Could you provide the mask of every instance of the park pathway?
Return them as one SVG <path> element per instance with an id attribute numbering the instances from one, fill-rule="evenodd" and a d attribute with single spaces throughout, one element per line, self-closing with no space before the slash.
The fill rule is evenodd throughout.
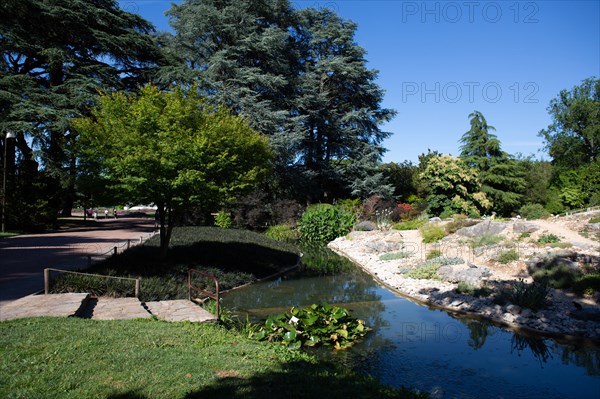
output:
<path id="1" fill-rule="evenodd" d="M 129 240 L 133 243 L 137 243 L 151 236 L 154 230 L 154 222 L 148 219 L 138 218 L 123 218 L 121 219 L 102 219 L 83 227 L 76 227 L 54 232 L 43 234 L 22 235 L 8 238 L 0 239 L 0 315 L 3 307 L 13 301 L 39 291 L 43 289 L 43 269 L 48 267 L 69 270 L 81 269 L 87 265 L 89 255 L 96 257 L 107 252 L 113 247 Z"/>

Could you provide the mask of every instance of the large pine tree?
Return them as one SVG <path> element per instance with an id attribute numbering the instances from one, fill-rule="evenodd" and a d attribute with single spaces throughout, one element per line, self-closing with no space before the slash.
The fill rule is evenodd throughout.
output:
<path id="1" fill-rule="evenodd" d="M 179 57 L 179 61 L 161 71 L 163 82 L 187 84 L 198 82 L 204 93 L 216 103 L 223 104 L 248 118 L 252 126 L 270 137 L 276 152 L 276 169 L 279 179 L 279 188 L 291 195 L 312 201 L 343 196 L 370 191 L 373 187 L 364 187 L 359 182 L 370 181 L 375 188 L 382 186 L 381 176 L 373 171 L 384 150 L 379 144 L 389 134 L 381 131 L 379 125 L 393 117 L 393 111 L 381 108 L 382 90 L 375 84 L 376 72 L 366 68 L 365 51 L 353 41 L 356 25 L 342 19 L 330 10 L 294 10 L 288 0 L 204 0 L 194 1 L 188 0 L 179 5 L 174 5 L 168 13 L 176 35 L 166 37 L 171 53 Z"/>
<path id="2" fill-rule="evenodd" d="M 0 128 L 17 133 L 16 143 L 22 160 L 17 169 L 23 169 L 23 176 L 35 174 L 40 167 L 61 188 L 56 205 L 66 214 L 70 214 L 74 198 L 74 184 L 76 173 L 76 156 L 74 148 L 77 141 L 77 133 L 68 126 L 72 117 L 82 115 L 98 99 L 98 90 L 131 89 L 143 82 L 147 82 L 161 57 L 153 33 L 153 26 L 139 16 L 121 10 L 115 0 L 5 0 L 0 5 L 0 47 L 2 54 L 0 61 Z M 34 158 L 34 150 L 39 150 L 40 158 Z"/>
<path id="3" fill-rule="evenodd" d="M 460 157 L 470 166 L 476 169 L 479 173 L 479 178 L 482 184 L 481 189 L 493 203 L 493 211 L 503 215 L 508 215 L 512 212 L 516 211 L 521 204 L 522 194 L 525 188 L 524 171 L 521 164 L 508 154 L 502 150 L 500 140 L 490 132 L 496 129 L 488 124 L 484 116 L 478 111 L 469 114 L 471 128 L 459 139 L 462 144 Z"/>

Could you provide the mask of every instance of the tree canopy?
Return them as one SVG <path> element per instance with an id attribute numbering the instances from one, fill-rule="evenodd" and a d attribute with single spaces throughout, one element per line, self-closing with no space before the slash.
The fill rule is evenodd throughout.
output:
<path id="1" fill-rule="evenodd" d="M 0 51 L 0 128 L 14 131 L 17 135 L 16 144 L 22 159 L 20 166 L 31 175 L 41 167 L 62 191 L 58 191 L 63 212 L 69 215 L 74 198 L 74 184 L 77 163 L 74 151 L 77 133 L 68 126 L 72 117 L 83 115 L 97 99 L 99 89 L 133 89 L 141 82 L 147 81 L 161 59 L 161 54 L 153 35 L 154 27 L 138 15 L 121 10 L 115 0 L 5 0 L 0 5 Z M 19 180 L 27 179 L 27 172 Z"/>
<path id="2" fill-rule="evenodd" d="M 174 220 L 174 214 L 192 205 L 201 205 L 206 208 L 219 206 L 252 187 L 265 175 L 272 154 L 267 139 L 250 127 L 244 118 L 231 115 L 229 111 L 223 108 L 216 109 L 199 95 L 195 87 L 187 91 L 177 88 L 170 92 L 163 92 L 152 86 L 146 86 L 136 95 L 120 92 L 100 96 L 100 107 L 93 110 L 91 117 L 75 119 L 73 124 L 80 133 L 83 158 L 91 160 L 101 165 L 103 174 L 116 183 L 121 191 L 133 202 L 157 204 L 161 225 L 161 250 L 165 257 Z"/>
<path id="3" fill-rule="evenodd" d="M 176 81 L 185 84 L 196 82 L 204 94 L 215 103 L 228 105 L 238 114 L 246 116 L 253 127 L 269 136 L 275 149 L 279 192 L 311 201 L 348 196 L 352 193 L 372 192 L 382 185 L 382 176 L 375 172 L 384 150 L 380 142 L 391 134 L 381 130 L 380 125 L 393 117 L 394 111 L 380 107 L 384 92 L 374 83 L 378 72 L 367 68 L 364 50 L 353 40 L 357 25 L 343 19 L 330 10 L 303 9 L 295 11 L 288 0 L 217 0 L 188 1 L 172 6 L 168 13 L 175 35 L 166 37 L 169 52 L 181 55 L 178 63 L 161 69 L 161 79 L 166 82 Z"/>

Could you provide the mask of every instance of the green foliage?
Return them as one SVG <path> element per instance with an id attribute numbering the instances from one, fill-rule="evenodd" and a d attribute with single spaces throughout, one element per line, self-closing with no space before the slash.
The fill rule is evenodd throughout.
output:
<path id="1" fill-rule="evenodd" d="M 570 260 L 556 255 L 548 255 L 536 264 L 528 264 L 528 271 L 532 278 L 536 281 L 542 282 L 553 288 L 557 288 L 564 289 L 572 287 L 577 280 L 582 276 L 582 272 L 579 268 L 574 268 Z"/>
<path id="2" fill-rule="evenodd" d="M 327 204 L 316 204 L 309 207 L 302 216 L 299 222 L 299 228 L 302 242 L 316 244 L 325 244 L 337 238 L 348 234 L 356 221 L 356 216 L 342 208 Z"/>
<path id="3" fill-rule="evenodd" d="M 531 220 L 548 218 L 551 214 L 540 204 L 529 204 L 522 206 L 519 210 L 519 214 L 524 218 Z"/>
<path id="4" fill-rule="evenodd" d="M 376 84 L 377 72 L 368 68 L 365 52 L 355 41 L 356 24 L 343 19 L 328 8 L 295 8 L 287 1 L 253 3 L 228 0 L 204 2 L 188 1 L 173 6 L 168 12 L 175 35 L 168 35 L 167 50 L 177 62 L 161 70 L 160 83 L 180 82 L 187 85 L 200 81 L 199 89 L 208 96 L 213 104 L 225 104 L 247 118 L 252 127 L 269 136 L 276 153 L 277 189 L 297 198 L 314 202 L 356 194 L 360 196 L 393 191 L 377 168 L 383 149 L 379 143 L 391 134 L 381 130 L 380 126 L 394 117 L 395 111 L 381 107 L 383 93 Z"/>
<path id="5" fill-rule="evenodd" d="M 457 293 L 469 295 L 475 297 L 489 297 L 494 291 L 487 287 L 478 287 L 470 284 L 466 282 L 460 281 L 457 285 L 456 291 Z"/>
<path id="6" fill-rule="evenodd" d="M 593 295 L 596 293 L 600 292 L 600 273 L 598 272 L 583 275 L 577 278 L 572 287 L 574 292 L 580 295 Z"/>
<path id="7" fill-rule="evenodd" d="M 216 214 L 215 219 L 215 226 L 227 229 L 227 228 L 231 228 L 232 224 L 232 220 L 231 215 L 229 212 L 224 211 L 220 211 Z"/>
<path id="8" fill-rule="evenodd" d="M 428 252 L 426 258 L 427 260 L 435 258 L 441 257 L 443 254 L 441 250 L 432 250 Z"/>
<path id="9" fill-rule="evenodd" d="M 267 173 L 267 165 L 272 155 L 267 139 L 252 129 L 243 118 L 234 116 L 222 108 L 216 110 L 197 94 L 196 86 L 186 91 L 176 88 L 168 92 L 162 92 L 152 85 L 141 88 L 139 95 L 130 95 L 120 92 L 100 96 L 100 107 L 93 110 L 91 117 L 74 119 L 73 125 L 81 134 L 81 142 L 84 159 L 102 165 L 105 173 L 118 183 L 120 188 L 130 201 L 156 204 L 161 218 L 161 257 L 165 256 L 173 224 L 173 213 L 180 212 L 191 205 L 214 207 L 233 200 L 236 195 L 252 188 Z"/>
<path id="10" fill-rule="evenodd" d="M 514 249 L 508 249 L 510 250 L 501 251 L 498 255 L 497 260 L 499 263 L 506 264 L 519 259 L 519 255 L 517 251 Z"/>
<path id="11" fill-rule="evenodd" d="M 32 226 L 35 230 L 44 227 L 45 222 L 54 223 L 59 210 L 63 216 L 69 216 L 76 197 L 75 182 L 79 176 L 81 164 L 77 160 L 78 132 L 69 126 L 69 120 L 73 117 L 87 114 L 89 107 L 97 102 L 99 91 L 121 89 L 130 90 L 150 80 L 153 71 L 163 58 L 153 35 L 153 25 L 139 16 L 126 11 L 115 1 L 60 0 L 51 1 L 35 0 L 5 0 L 0 6 L 1 53 L 6 55 L 0 63 L 0 90 L 3 94 L 0 110 L 0 131 L 12 130 L 18 134 L 18 151 L 19 187 L 12 186 L 12 191 L 24 213 L 16 215 L 19 219 L 14 226 Z M 50 190 L 38 190 L 45 179 L 49 180 Z M 14 162 L 9 162 L 9 170 L 16 170 Z M 37 216 L 37 222 L 32 224 L 31 216 Z"/>
<path id="12" fill-rule="evenodd" d="M 422 237 L 424 243 L 431 243 L 436 242 L 442 239 L 446 236 L 446 232 L 443 227 L 436 224 L 426 224 L 419 228 L 419 231 Z"/>
<path id="13" fill-rule="evenodd" d="M 492 204 L 481 190 L 478 174 L 478 170 L 467 165 L 463 160 L 447 155 L 437 155 L 429 158 L 425 169 L 420 175 L 420 179 L 428 191 L 427 202 L 432 213 L 437 214 L 446 211 L 448 215 L 459 213 L 468 215 L 477 213 L 481 210 L 489 209 Z"/>
<path id="14" fill-rule="evenodd" d="M 542 233 L 536 242 L 541 245 L 556 243 L 558 243 L 561 241 L 559 237 L 553 234 L 549 233 Z"/>
<path id="15" fill-rule="evenodd" d="M 395 260 L 404 259 L 411 256 L 411 253 L 402 251 L 404 252 L 390 253 L 383 254 L 379 256 L 379 260 L 384 261 L 388 261 Z"/>
<path id="16" fill-rule="evenodd" d="M 519 235 L 518 240 L 522 240 L 530 237 L 531 235 L 532 234 L 528 232 L 524 232 Z"/>
<path id="17" fill-rule="evenodd" d="M 311 347 L 322 345 L 332 345 L 336 350 L 348 349 L 365 336 L 370 329 L 364 325 L 364 321 L 352 318 L 349 312 L 345 309 L 324 303 L 319 305 L 315 304 L 308 307 L 300 308 L 294 307 L 287 313 L 268 317 L 264 326 L 250 336 L 251 338 L 273 342 L 278 342 L 291 349 L 298 349 L 303 346 Z"/>
<path id="18" fill-rule="evenodd" d="M 296 242 L 299 238 L 299 234 L 297 230 L 286 224 L 280 224 L 282 225 L 277 225 L 269 227 L 265 232 L 265 235 L 270 238 L 277 241 L 290 242 Z"/>
<path id="19" fill-rule="evenodd" d="M 591 218 L 588 222 L 590 224 L 600 223 L 600 216 L 595 217 Z"/>
<path id="20" fill-rule="evenodd" d="M 500 235 L 488 234 L 484 234 L 484 235 L 477 237 L 472 238 L 470 242 L 471 249 L 472 248 L 477 248 L 486 246 L 495 245 L 501 242 L 503 239 Z"/>
<path id="21" fill-rule="evenodd" d="M 408 270 L 403 274 L 407 277 L 415 279 L 422 279 L 437 280 L 441 280 L 437 272 L 437 271 L 442 265 L 438 263 L 429 263 L 414 269 Z"/>
<path id="22" fill-rule="evenodd" d="M 423 219 L 413 219 L 411 220 L 410 220 L 394 224 L 392 229 L 399 230 L 414 230 L 418 229 L 426 223 L 427 223 L 427 221 Z"/>
<path id="23" fill-rule="evenodd" d="M 535 310 L 544 308 L 547 304 L 547 297 L 549 293 L 548 286 L 542 282 L 534 282 L 530 285 L 522 280 L 511 282 L 507 288 L 501 289 L 496 300 L 502 303 L 509 303 Z"/>

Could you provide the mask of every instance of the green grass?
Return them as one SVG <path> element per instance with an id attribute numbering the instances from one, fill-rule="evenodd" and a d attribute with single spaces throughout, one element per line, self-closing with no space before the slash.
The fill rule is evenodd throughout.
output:
<path id="1" fill-rule="evenodd" d="M 418 219 L 412 219 L 414 220 L 410 220 L 394 224 L 392 229 L 399 230 L 414 230 L 418 229 L 422 226 L 427 222 L 426 220 Z"/>
<path id="2" fill-rule="evenodd" d="M 280 345 L 263 343 L 247 339 L 239 333 L 214 325 L 202 325 L 187 323 L 170 323 L 153 320 L 111 321 L 98 321 L 70 318 L 39 318 L 0 322 L 0 347 L 3 351 L 0 360 L 0 397 L 16 399 L 23 398 L 65 399 L 186 398 L 264 398 L 299 397 L 364 398 L 421 397 L 407 390 L 387 388 L 372 379 L 358 375 L 343 367 L 317 360 L 315 356 L 299 351 L 289 351 Z"/>
<path id="3" fill-rule="evenodd" d="M 217 275 L 222 290 L 233 288 L 276 273 L 295 264 L 298 259 L 299 250 L 293 245 L 273 240 L 263 235 L 244 230 L 226 229 L 215 227 L 180 227 L 173 229 L 167 261 L 161 262 L 159 258 L 159 238 L 156 236 L 147 241 L 145 245 L 134 247 L 86 270 L 91 273 L 127 277 L 141 277 L 140 300 L 147 301 L 187 298 L 187 270 L 193 268 Z M 123 284 L 105 280 L 94 283 L 88 278 L 70 277 L 57 281 L 53 292 L 90 292 L 96 295 L 131 295 L 131 289 L 125 293 L 120 288 Z"/>
<path id="4" fill-rule="evenodd" d="M 590 224 L 600 223 L 600 216 L 592 218 L 587 222 Z"/>

